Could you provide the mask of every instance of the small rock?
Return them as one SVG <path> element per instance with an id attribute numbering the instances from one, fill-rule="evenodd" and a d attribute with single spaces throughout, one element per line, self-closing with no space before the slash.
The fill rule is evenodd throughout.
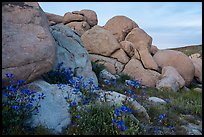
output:
<path id="1" fill-rule="evenodd" d="M 190 135 L 202 135 L 202 129 L 198 126 L 194 124 L 190 123 L 187 125 L 182 125 L 182 127 L 183 127 L 187 130 L 187 134 Z"/>
<path id="2" fill-rule="evenodd" d="M 202 93 L 202 89 L 200 88 L 194 88 L 193 90 L 197 92 Z"/>
<path id="3" fill-rule="evenodd" d="M 184 91 L 190 91 L 190 89 L 185 86 L 183 88 Z"/>
<path id="4" fill-rule="evenodd" d="M 156 97 L 149 97 L 148 100 L 153 102 L 156 103 L 166 104 L 166 100 L 165 102 L 163 99 Z"/>
<path id="5" fill-rule="evenodd" d="M 100 78 L 105 79 L 112 80 L 110 79 L 115 79 L 117 78 L 105 69 L 101 71 L 99 75 Z"/>

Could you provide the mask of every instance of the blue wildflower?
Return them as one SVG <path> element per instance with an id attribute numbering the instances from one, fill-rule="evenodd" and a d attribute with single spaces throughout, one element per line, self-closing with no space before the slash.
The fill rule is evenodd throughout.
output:
<path id="1" fill-rule="evenodd" d="M 116 119 L 113 119 L 112 122 L 115 123 L 117 122 Z"/>
<path id="2" fill-rule="evenodd" d="M 118 124 L 120 126 L 124 125 L 124 123 L 125 123 L 123 119 L 119 121 Z"/>
<path id="3" fill-rule="evenodd" d="M 19 106 L 12 106 L 13 109 L 18 110 L 19 108 Z"/>
<path id="4" fill-rule="evenodd" d="M 71 103 L 70 106 L 71 107 L 76 105 L 77 103 L 75 101 Z"/>
<path id="5" fill-rule="evenodd" d="M 108 85 L 112 84 L 110 82 L 110 81 L 105 79 L 104 82 Z"/>
<path id="6" fill-rule="evenodd" d="M 81 118 L 81 116 L 77 115 L 79 116 L 74 116 L 77 118 Z"/>

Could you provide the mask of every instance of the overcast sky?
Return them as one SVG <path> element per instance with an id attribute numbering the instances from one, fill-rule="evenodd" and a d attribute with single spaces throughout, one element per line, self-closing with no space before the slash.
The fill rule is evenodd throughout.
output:
<path id="1" fill-rule="evenodd" d="M 79 11 L 83 9 L 88 9 L 93 10 L 96 12 L 98 19 L 98 25 L 103 26 L 110 19 L 115 16 L 119 15 L 123 15 L 128 17 L 134 21 L 146 32 L 153 38 L 153 44 L 157 46 L 159 49 L 163 49 L 175 47 L 181 47 L 191 45 L 202 44 L 202 2 L 39 2 L 42 9 L 46 12 L 52 13 L 63 16 L 66 12 Z"/>

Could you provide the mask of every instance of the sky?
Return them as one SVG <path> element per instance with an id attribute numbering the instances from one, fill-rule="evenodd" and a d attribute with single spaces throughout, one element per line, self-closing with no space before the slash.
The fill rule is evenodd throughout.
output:
<path id="1" fill-rule="evenodd" d="M 104 26 L 108 20 L 115 16 L 122 15 L 127 17 L 131 19 L 138 24 L 139 27 L 144 30 L 147 34 L 151 36 L 153 40 L 152 44 L 157 46 L 159 49 L 163 49 L 181 47 L 193 45 L 198 45 L 202 44 L 202 2 L 38 2 L 43 10 L 43 11 L 63 16 L 66 12 L 79 11 L 83 9 L 89 9 L 95 11 L 97 15 L 98 21 L 98 26 Z"/>

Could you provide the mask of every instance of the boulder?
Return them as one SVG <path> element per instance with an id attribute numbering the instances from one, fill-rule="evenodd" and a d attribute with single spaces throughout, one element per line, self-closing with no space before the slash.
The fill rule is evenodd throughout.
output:
<path id="1" fill-rule="evenodd" d="M 134 51 L 133 44 L 131 42 L 127 41 L 121 41 L 120 43 L 121 47 L 126 53 L 130 58 L 134 55 Z"/>
<path id="2" fill-rule="evenodd" d="M 190 85 L 191 81 L 192 82 L 194 75 L 195 69 L 193 64 L 189 57 L 183 53 L 179 51 L 169 50 L 159 50 L 153 57 L 158 66 L 162 68 L 166 66 L 170 66 L 174 67 L 183 78 L 185 81 L 186 86 Z"/>
<path id="3" fill-rule="evenodd" d="M 192 56 L 190 56 L 190 58 L 195 68 L 194 76 L 198 82 L 202 83 L 202 59 L 198 57 L 200 56 L 195 54 Z"/>
<path id="4" fill-rule="evenodd" d="M 142 60 L 141 59 L 140 55 L 137 49 L 134 49 L 134 55 L 131 57 L 138 60 Z"/>
<path id="5" fill-rule="evenodd" d="M 105 69 L 101 71 L 99 75 L 99 77 L 103 79 L 112 80 L 112 79 L 115 80 L 117 78 Z"/>
<path id="6" fill-rule="evenodd" d="M 139 53 L 140 58 L 142 62 L 142 63 L 146 69 L 158 70 L 158 65 L 156 63 L 147 49 L 142 49 L 138 51 Z"/>
<path id="7" fill-rule="evenodd" d="M 91 53 L 98 54 L 100 55 L 109 56 L 114 52 L 120 48 L 120 46 L 116 39 L 114 37 L 109 31 L 102 28 L 102 27 L 95 25 L 97 26 L 92 27 L 91 29 L 87 31 L 81 36 L 81 40 L 83 41 L 84 45 L 90 54 Z"/>
<path id="8" fill-rule="evenodd" d="M 201 88 L 195 87 L 197 88 L 192 89 L 197 92 L 202 93 L 202 88 Z"/>
<path id="9" fill-rule="evenodd" d="M 70 23 L 71 22 L 82 21 L 86 21 L 86 19 L 83 15 L 79 14 L 71 13 L 72 12 L 68 12 L 64 14 L 63 19 L 63 23 L 66 24 Z"/>
<path id="10" fill-rule="evenodd" d="M 86 17 L 86 22 L 91 26 L 89 27 L 93 27 L 93 26 L 97 25 L 98 22 L 97 15 L 95 12 L 96 11 L 85 9 L 82 10 L 78 12 L 82 14 Z"/>
<path id="11" fill-rule="evenodd" d="M 133 43 L 134 49 L 137 49 L 139 53 L 141 60 L 145 68 L 149 69 L 158 70 L 158 67 L 156 63 L 152 57 L 150 53 L 150 49 L 152 42 L 152 38 L 143 30 L 139 28 L 135 28 L 129 33 L 128 34 L 125 39 L 127 41 L 129 41 Z"/>
<path id="12" fill-rule="evenodd" d="M 45 97 L 44 99 L 39 101 L 39 105 L 42 106 L 38 108 L 38 113 L 35 111 L 32 112 L 32 116 L 31 117 L 27 122 L 31 127 L 35 127 L 42 126 L 46 128 L 51 132 L 54 134 L 58 134 L 62 133 L 63 130 L 67 128 L 67 126 L 71 124 L 71 115 L 69 111 L 69 105 L 70 105 L 65 98 L 68 98 L 69 95 L 69 99 L 72 103 L 72 101 L 78 102 L 80 101 L 80 97 L 76 94 L 72 94 L 73 88 L 67 85 L 63 85 L 63 88 L 61 89 L 56 85 L 58 84 L 50 84 L 42 80 L 37 80 L 29 84 L 25 85 L 25 89 L 27 89 L 33 91 L 33 90 L 38 91 L 34 94 L 36 99 L 39 96 L 37 95 L 42 93 L 46 96 Z M 35 107 L 36 103 L 34 103 Z"/>
<path id="13" fill-rule="evenodd" d="M 165 102 L 163 99 L 156 97 L 149 97 L 148 100 L 155 103 L 162 104 L 166 104 L 166 100 Z"/>
<path id="14" fill-rule="evenodd" d="M 202 56 L 198 53 L 193 53 L 195 54 L 192 54 L 188 57 L 193 58 L 200 58 Z"/>
<path id="15" fill-rule="evenodd" d="M 72 68 L 72 69 L 76 75 L 77 76 L 82 76 L 84 77 L 84 81 L 88 81 L 91 79 L 93 79 L 94 84 L 97 85 L 98 85 L 98 81 L 96 76 L 92 69 L 91 61 L 89 60 L 89 56 L 87 50 L 85 49 L 83 44 L 79 36 L 70 28 L 62 24 L 56 24 L 58 25 L 51 26 L 50 29 L 53 36 L 58 44 L 57 47 L 57 57 L 54 68 L 52 69 L 55 69 L 58 64 L 62 62 L 64 63 L 62 66 L 62 67 L 67 68 Z"/>
<path id="16" fill-rule="evenodd" d="M 114 16 L 113 18 L 109 19 L 105 25 L 102 27 L 107 30 L 108 30 L 114 35 L 118 42 L 124 41 L 125 38 L 128 33 L 134 28 L 138 27 L 138 26 L 134 21 L 129 18 L 125 16 Z"/>
<path id="17" fill-rule="evenodd" d="M 140 28 L 137 27 L 137 28 L 132 29 L 125 38 L 125 40 L 133 43 L 135 49 L 141 50 L 142 49 L 148 49 L 149 52 L 150 50 L 150 48 L 152 44 L 152 39 L 145 31 Z"/>
<path id="18" fill-rule="evenodd" d="M 150 53 L 153 55 L 159 50 L 155 45 L 151 45 L 150 49 Z"/>
<path id="19" fill-rule="evenodd" d="M 74 30 L 81 36 L 83 33 L 89 29 L 90 29 L 90 25 L 86 22 L 84 21 L 80 22 L 71 22 L 65 25 L 68 26 Z"/>
<path id="20" fill-rule="evenodd" d="M 125 66 L 124 70 L 122 72 L 131 76 L 136 80 L 141 80 L 141 84 L 152 87 L 155 87 L 156 83 L 159 79 L 160 74 L 157 72 L 152 70 L 144 69 L 141 62 L 139 60 L 132 58 Z"/>
<path id="21" fill-rule="evenodd" d="M 161 79 L 162 80 L 157 81 L 156 86 L 156 88 L 164 91 L 172 91 L 177 92 L 179 89 L 179 84 L 175 78 L 173 77 L 165 77 Z"/>
<path id="22" fill-rule="evenodd" d="M 124 49 L 120 49 L 118 50 L 111 55 L 112 58 L 115 58 L 120 62 L 124 64 L 126 64 L 130 59 L 127 55 L 123 50 Z"/>
<path id="23" fill-rule="evenodd" d="M 133 115 L 137 118 L 139 117 L 141 121 L 143 121 L 149 123 L 149 121 L 150 119 L 148 114 L 145 108 L 137 102 L 137 101 L 130 97 L 127 97 L 127 96 L 114 91 L 103 91 L 99 94 L 100 96 L 100 100 L 98 101 L 103 102 L 104 102 L 106 98 L 106 102 L 107 102 L 111 105 L 120 106 L 124 105 L 124 101 L 126 103 L 130 103 Z"/>
<path id="24" fill-rule="evenodd" d="M 96 62 L 104 64 L 108 71 L 113 74 L 119 73 L 123 70 L 124 66 L 124 65 L 116 60 L 117 59 L 102 56 L 93 54 L 89 54 L 90 60 Z"/>
<path id="25" fill-rule="evenodd" d="M 47 18 L 45 14 L 40 7 L 37 2 L 7 2 L 2 4 L 2 78 L 7 80 L 6 73 L 14 73 L 14 83 L 21 79 L 25 80 L 25 84 L 33 80 L 38 77 L 42 74 L 51 70 L 54 64 L 55 59 L 56 55 L 56 44 L 50 32 Z"/>
<path id="26" fill-rule="evenodd" d="M 51 21 L 56 23 L 56 24 L 64 22 L 63 21 L 63 16 L 58 15 L 50 13 L 45 12 L 49 22 L 51 22 Z"/>
<path id="27" fill-rule="evenodd" d="M 170 66 L 167 66 L 165 67 L 162 68 L 161 80 L 163 78 L 172 77 L 178 82 L 179 86 L 179 88 L 182 88 L 185 84 L 185 82 L 181 75 L 180 75 L 174 67 Z"/>

